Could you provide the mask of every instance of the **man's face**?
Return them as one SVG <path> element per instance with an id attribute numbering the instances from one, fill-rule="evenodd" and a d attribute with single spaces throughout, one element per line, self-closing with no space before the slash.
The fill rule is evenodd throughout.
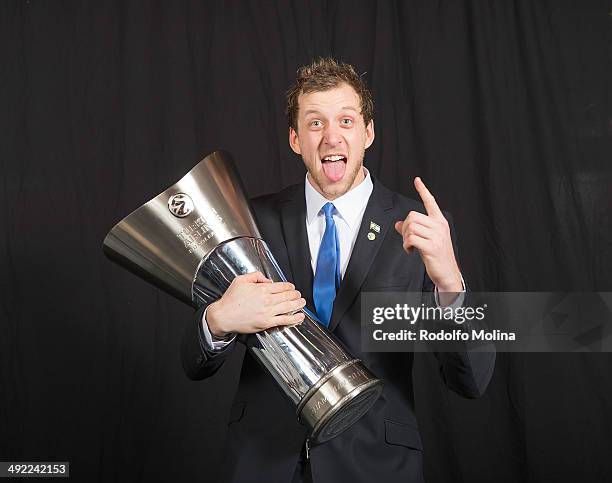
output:
<path id="1" fill-rule="evenodd" d="M 366 127 L 361 112 L 360 100 L 355 90 L 344 82 L 337 87 L 324 91 L 301 94 L 298 99 L 297 133 L 293 128 L 289 128 L 289 143 L 294 152 L 301 155 L 308 171 L 311 184 L 329 201 L 341 196 L 359 184 L 364 178 L 362 166 L 365 151 L 374 141 L 374 125 L 372 120 Z"/>

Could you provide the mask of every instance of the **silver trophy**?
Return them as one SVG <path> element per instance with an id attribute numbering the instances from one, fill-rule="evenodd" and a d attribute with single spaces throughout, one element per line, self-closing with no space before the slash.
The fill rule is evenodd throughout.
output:
<path id="1" fill-rule="evenodd" d="M 205 158 L 179 181 L 136 210 L 112 228 L 103 241 L 104 251 L 109 258 L 182 301 L 196 308 L 218 300 L 236 276 L 257 271 L 274 281 L 287 280 L 259 232 L 231 157 L 228 152 L 218 151 Z M 316 443 L 327 441 L 349 427 L 367 412 L 381 394 L 383 385 L 361 362 L 348 354 L 327 330 L 322 327 L 310 311 L 304 309 L 305 319 L 301 324 L 274 328 L 244 337 L 248 349 L 275 379 L 284 393 L 295 406 L 298 419 L 308 428 L 311 440 Z"/>

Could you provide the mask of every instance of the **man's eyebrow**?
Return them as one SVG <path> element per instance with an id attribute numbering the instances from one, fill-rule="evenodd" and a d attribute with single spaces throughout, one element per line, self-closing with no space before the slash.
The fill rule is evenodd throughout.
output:
<path id="1" fill-rule="evenodd" d="M 307 109 L 304 111 L 304 115 L 306 116 L 310 114 L 321 114 L 320 110 L 314 109 Z M 360 110 L 355 107 L 351 106 L 345 106 L 340 109 L 342 110 L 351 110 L 359 114 Z"/>

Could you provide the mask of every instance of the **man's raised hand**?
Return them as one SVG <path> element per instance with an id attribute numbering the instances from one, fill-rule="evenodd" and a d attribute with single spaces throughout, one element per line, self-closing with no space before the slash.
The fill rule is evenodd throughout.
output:
<path id="1" fill-rule="evenodd" d="M 463 288 L 459 268 L 455 258 L 449 225 L 433 196 L 419 177 L 415 177 L 414 185 L 425 207 L 427 215 L 414 211 L 410 211 L 405 220 L 396 222 L 395 229 L 403 237 L 403 246 L 407 253 L 411 253 L 415 248 L 419 253 L 429 276 L 440 292 L 461 292 Z"/>

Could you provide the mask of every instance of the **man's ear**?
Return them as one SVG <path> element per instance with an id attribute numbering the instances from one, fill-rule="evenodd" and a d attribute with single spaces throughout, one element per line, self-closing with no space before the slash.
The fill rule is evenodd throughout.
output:
<path id="1" fill-rule="evenodd" d="M 301 150 L 299 145 L 299 141 L 297 132 L 291 127 L 289 127 L 289 144 L 291 148 L 296 154 L 301 155 Z"/>
<path id="2" fill-rule="evenodd" d="M 368 124 L 366 127 L 366 138 L 365 149 L 369 148 L 373 142 L 375 137 L 374 124 L 373 118 Z"/>

